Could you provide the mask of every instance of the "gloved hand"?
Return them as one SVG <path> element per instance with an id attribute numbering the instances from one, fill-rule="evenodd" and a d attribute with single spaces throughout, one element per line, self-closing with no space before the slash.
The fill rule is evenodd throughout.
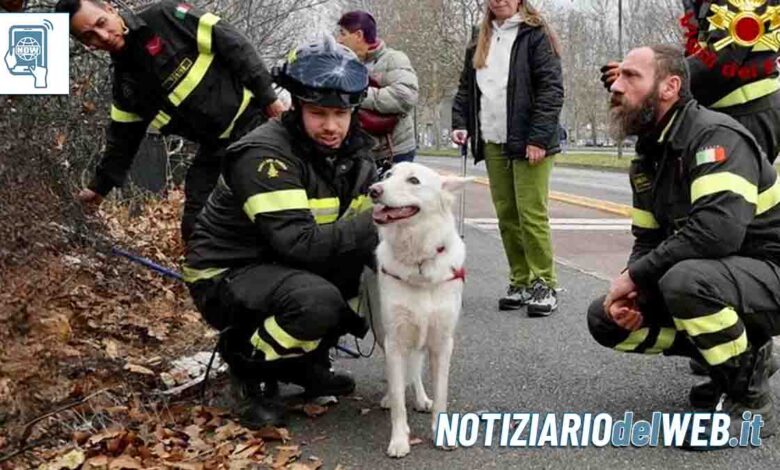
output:
<path id="1" fill-rule="evenodd" d="M 354 312 L 351 311 L 345 315 L 342 321 L 342 325 L 347 334 L 351 334 L 357 338 L 364 339 L 369 330 L 370 326 L 368 320 Z"/>
<path id="2" fill-rule="evenodd" d="M 601 75 L 600 79 L 607 91 L 611 91 L 612 84 L 616 81 L 619 76 L 619 72 L 620 62 L 611 61 L 600 68 Z"/>

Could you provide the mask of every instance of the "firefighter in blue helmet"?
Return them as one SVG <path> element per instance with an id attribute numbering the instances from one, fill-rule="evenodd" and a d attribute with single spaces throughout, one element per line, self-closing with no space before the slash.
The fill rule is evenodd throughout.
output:
<path id="1" fill-rule="evenodd" d="M 238 415 L 245 425 L 253 427 L 281 423 L 284 416 L 271 395 L 262 392 L 260 383 L 290 382 L 303 386 L 309 395 L 342 395 L 352 392 L 355 382 L 348 376 L 331 372 L 328 350 L 347 332 L 363 337 L 367 330 L 365 322 L 348 306 L 348 300 L 357 296 L 362 267 L 372 262 L 377 236 L 366 195 L 377 171 L 369 152 L 372 140 L 359 129 L 355 114 L 368 86 L 368 71 L 350 50 L 336 43 L 332 37 L 325 36 L 296 48 L 274 73 L 276 82 L 290 91 L 294 107 L 279 120 L 265 123 L 228 148 L 223 176 L 199 216 L 187 249 L 184 273 L 194 301 L 208 323 L 222 332 L 218 349 L 230 368 Z"/>
<path id="2" fill-rule="evenodd" d="M 122 186 L 149 125 L 164 134 L 180 135 L 199 144 L 199 149 L 188 170 L 185 185 L 185 203 L 181 227 L 185 241 L 191 233 L 196 217 L 215 185 L 220 172 L 221 160 L 228 145 L 267 119 L 281 114 L 283 107 L 272 88 L 272 78 L 252 45 L 245 36 L 219 17 L 182 2 L 167 0 L 150 4 L 137 12 L 119 11 L 103 0 L 59 0 L 54 10 L 70 14 L 70 29 L 74 37 L 88 46 L 110 52 L 113 66 L 112 101 L 106 147 L 92 180 L 79 194 L 79 199 L 90 209 L 96 208 L 111 189 Z"/>

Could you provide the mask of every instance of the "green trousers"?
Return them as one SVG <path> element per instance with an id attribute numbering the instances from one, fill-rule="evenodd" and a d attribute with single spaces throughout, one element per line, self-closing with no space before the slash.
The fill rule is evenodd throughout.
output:
<path id="1" fill-rule="evenodd" d="M 549 183 L 554 162 L 552 157 L 548 157 L 536 165 L 531 165 L 525 160 L 511 160 L 502 154 L 502 145 L 487 142 L 485 150 L 485 157 L 492 198 L 497 215 L 499 228 L 510 270 L 510 284 L 519 287 L 528 287 L 535 279 L 542 279 L 551 287 L 556 287 L 557 281 L 552 250 L 551 234 L 548 215 Z"/>

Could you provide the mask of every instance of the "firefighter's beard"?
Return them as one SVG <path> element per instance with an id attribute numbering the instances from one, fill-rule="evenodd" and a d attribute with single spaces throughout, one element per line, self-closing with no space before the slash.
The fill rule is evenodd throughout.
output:
<path id="1" fill-rule="evenodd" d="M 660 106 L 660 102 L 656 85 L 653 89 L 639 105 L 631 106 L 626 100 L 625 95 L 619 94 L 613 94 L 610 101 L 610 133 L 617 141 L 623 141 L 627 136 L 636 135 L 640 135 L 652 131 L 655 126 L 657 113 Z"/>

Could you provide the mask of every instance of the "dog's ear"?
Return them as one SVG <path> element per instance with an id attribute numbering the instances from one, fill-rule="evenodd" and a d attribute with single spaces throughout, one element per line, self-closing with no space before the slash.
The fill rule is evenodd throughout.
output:
<path id="1" fill-rule="evenodd" d="M 442 178 L 442 189 L 453 193 L 458 191 L 464 188 L 466 184 L 475 180 L 475 178 L 473 177 L 446 176 Z"/>

